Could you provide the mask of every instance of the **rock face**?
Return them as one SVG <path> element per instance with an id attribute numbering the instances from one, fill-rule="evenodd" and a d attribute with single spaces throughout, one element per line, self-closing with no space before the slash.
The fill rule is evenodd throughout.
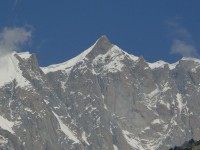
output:
<path id="1" fill-rule="evenodd" d="M 194 141 L 192 138 L 191 140 L 186 142 L 181 146 L 177 146 L 179 147 L 175 146 L 174 148 L 170 148 L 169 150 L 200 150 L 200 141 Z"/>
<path id="2" fill-rule="evenodd" d="M 179 145 L 192 138 L 198 140 L 200 139 L 200 60 L 192 58 L 184 58 L 174 64 L 170 64 L 160 61 L 153 63 L 148 63 L 141 57 L 137 57 L 129 54 L 110 42 L 106 36 L 102 36 L 95 44 L 75 58 L 61 64 L 53 65 L 43 68 L 39 66 L 35 55 L 27 53 L 13 53 L 2 58 L 0 61 L 5 62 L 4 67 L 0 66 L 1 77 L 0 78 L 0 149 L 33 150 L 129 150 L 135 149 L 142 150 L 162 150 Z"/>

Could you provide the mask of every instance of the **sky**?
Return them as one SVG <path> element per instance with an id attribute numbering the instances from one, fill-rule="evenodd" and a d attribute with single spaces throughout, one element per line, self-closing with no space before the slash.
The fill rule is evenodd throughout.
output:
<path id="1" fill-rule="evenodd" d="M 136 56 L 142 56 L 149 62 L 154 62 L 159 60 L 163 60 L 171 63 L 175 62 L 183 57 L 194 57 L 199 58 L 200 54 L 200 0 L 153 0 L 149 1 L 145 0 L 95 0 L 19 0 L 0 0 L 0 55 L 14 50 L 19 52 L 28 51 L 31 53 L 36 53 L 40 66 L 46 66 L 66 61 L 76 56 L 92 45 L 101 35 L 106 35 L 112 43 L 117 45 L 125 51 Z"/>

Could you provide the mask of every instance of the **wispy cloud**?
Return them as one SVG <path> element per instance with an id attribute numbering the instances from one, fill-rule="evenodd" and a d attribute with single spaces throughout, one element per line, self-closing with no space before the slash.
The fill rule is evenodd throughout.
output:
<path id="1" fill-rule="evenodd" d="M 14 51 L 18 51 L 29 43 L 32 35 L 32 30 L 25 27 L 17 27 L 11 28 L 5 27 L 0 33 L 0 56 L 4 55 L 8 53 L 10 53 Z"/>
<path id="2" fill-rule="evenodd" d="M 176 19 L 171 19 L 166 22 L 169 29 L 170 34 L 172 38 L 172 43 L 170 51 L 171 54 L 179 54 L 184 57 L 199 57 L 199 55 L 196 48 L 192 38 L 192 36 L 188 30 L 182 25 L 181 26 L 180 19 L 178 18 L 174 18 Z"/>
<path id="3" fill-rule="evenodd" d="M 172 46 L 171 47 L 171 54 L 180 54 L 185 57 L 199 57 L 198 52 L 197 54 L 197 50 L 194 45 L 191 44 L 184 41 L 178 39 L 174 39 L 173 42 Z"/>

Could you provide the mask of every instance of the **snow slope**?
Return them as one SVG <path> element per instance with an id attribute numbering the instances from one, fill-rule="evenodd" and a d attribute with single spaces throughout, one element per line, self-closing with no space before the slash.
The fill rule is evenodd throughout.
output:
<path id="1" fill-rule="evenodd" d="M 45 74 L 49 73 L 50 72 L 55 72 L 61 70 L 65 70 L 67 72 L 71 70 L 71 68 L 79 62 L 83 60 L 86 56 L 86 55 L 90 53 L 93 48 L 98 41 L 96 43 L 86 50 L 79 55 L 63 63 L 51 65 L 47 67 L 41 67 L 41 68 Z"/>
<path id="2" fill-rule="evenodd" d="M 14 122 L 9 121 L 3 117 L 1 115 L 0 117 L 0 127 L 5 130 L 9 131 L 10 133 L 14 134 L 14 130 L 13 132 L 12 128 L 14 124 Z"/>
<path id="3" fill-rule="evenodd" d="M 4 85 L 9 83 L 13 81 L 15 79 L 16 79 L 17 85 L 18 86 L 23 87 L 28 86 L 31 84 L 23 77 L 22 72 L 19 67 L 19 61 L 15 56 L 16 52 L 13 52 L 13 53 L 5 55 L 5 56 L 0 57 L 0 74 L 1 72 L 0 79 L 0 87 L 4 86 Z"/>

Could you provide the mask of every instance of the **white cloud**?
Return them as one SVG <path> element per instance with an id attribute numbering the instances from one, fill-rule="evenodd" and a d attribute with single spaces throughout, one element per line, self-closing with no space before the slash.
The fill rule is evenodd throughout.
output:
<path id="1" fill-rule="evenodd" d="M 175 39 L 174 38 L 173 43 L 171 47 L 171 54 L 179 54 L 183 56 L 184 57 L 198 57 L 197 49 L 196 49 L 194 45 L 187 43 L 186 42 L 182 40 Z"/>
<path id="2" fill-rule="evenodd" d="M 180 18 L 177 18 L 166 21 L 169 28 L 170 34 L 173 40 L 172 39 L 172 43 L 170 51 L 171 54 L 179 54 L 184 57 L 199 57 L 199 55 L 193 41 L 192 36 L 188 30 L 179 23 Z"/>
<path id="3" fill-rule="evenodd" d="M 17 27 L 11 28 L 5 27 L 0 33 L 0 56 L 1 56 L 14 51 L 18 51 L 22 48 L 29 43 L 32 35 L 32 31 L 31 30 L 24 27 Z"/>

